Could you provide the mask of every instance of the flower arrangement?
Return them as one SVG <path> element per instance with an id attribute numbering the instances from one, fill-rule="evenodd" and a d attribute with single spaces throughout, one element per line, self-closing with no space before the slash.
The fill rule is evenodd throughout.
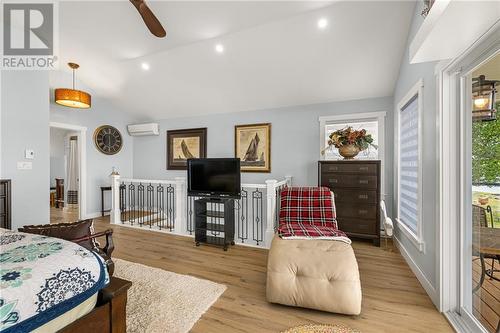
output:
<path id="1" fill-rule="evenodd" d="M 325 151 L 332 148 L 332 146 L 338 148 L 341 155 L 347 158 L 351 158 L 361 151 L 368 149 L 370 146 L 376 149 L 379 147 L 373 144 L 373 138 L 370 133 L 368 135 L 365 129 L 355 130 L 350 126 L 347 127 L 333 132 L 329 135 L 328 146 L 323 149 L 321 153 L 324 154 Z M 357 152 L 351 157 L 344 156 L 343 152 L 349 147 Z"/>

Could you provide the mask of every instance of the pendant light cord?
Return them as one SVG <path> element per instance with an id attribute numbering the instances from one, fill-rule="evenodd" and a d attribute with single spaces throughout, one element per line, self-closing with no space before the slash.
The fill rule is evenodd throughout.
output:
<path id="1" fill-rule="evenodd" d="M 73 69 L 73 90 L 75 90 L 75 70 L 73 67 L 72 71 Z"/>

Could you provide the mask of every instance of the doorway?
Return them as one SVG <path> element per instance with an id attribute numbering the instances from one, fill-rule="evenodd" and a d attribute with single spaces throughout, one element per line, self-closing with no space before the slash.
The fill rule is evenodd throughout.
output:
<path id="1" fill-rule="evenodd" d="M 494 333 L 500 330 L 500 200 L 500 118 L 497 111 L 500 107 L 500 102 L 497 91 L 497 84 L 500 89 L 500 52 L 467 74 L 467 83 L 465 95 L 472 97 L 469 107 L 465 108 L 466 114 L 464 118 L 465 149 L 464 160 L 465 164 L 464 183 L 469 188 L 468 193 L 464 193 L 464 233 L 462 237 L 464 245 L 472 250 L 464 256 L 463 260 L 471 260 L 463 263 L 464 268 L 463 277 L 465 283 L 471 283 L 471 295 L 464 298 L 468 304 L 464 304 L 467 308 L 488 332 Z M 463 292 L 469 292 L 469 288 L 465 286 Z M 471 205 L 470 212 L 466 205 Z M 469 216 L 471 224 L 467 224 Z"/>
<path id="2" fill-rule="evenodd" d="M 474 45 L 469 52 L 442 69 L 439 76 L 440 96 L 440 235 L 440 297 L 441 309 L 458 332 L 500 332 L 500 272 L 496 270 L 500 269 L 500 113 L 500 99 L 498 93 L 500 77 L 500 28 L 497 27 Z"/>
<path id="3" fill-rule="evenodd" d="M 57 123 L 50 122 L 50 219 L 51 223 L 64 223 L 77 221 L 85 218 L 86 204 L 86 153 L 85 148 L 86 128 L 69 124 Z"/>

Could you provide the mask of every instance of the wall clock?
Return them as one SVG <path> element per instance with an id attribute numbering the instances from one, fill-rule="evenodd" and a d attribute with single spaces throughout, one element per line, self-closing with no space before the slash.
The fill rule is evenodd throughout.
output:
<path id="1" fill-rule="evenodd" d="M 123 143 L 122 137 L 120 132 L 115 128 L 108 125 L 104 125 L 97 128 L 94 133 L 94 142 L 98 150 L 103 153 L 109 155 L 113 155 L 117 153 L 121 150 Z"/>

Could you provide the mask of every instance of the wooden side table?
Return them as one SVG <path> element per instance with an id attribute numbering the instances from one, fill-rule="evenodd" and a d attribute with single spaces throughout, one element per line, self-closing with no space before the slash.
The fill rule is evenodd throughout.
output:
<path id="1" fill-rule="evenodd" d="M 101 216 L 104 216 L 105 213 L 111 211 L 111 209 L 105 209 L 104 206 L 104 193 L 107 191 L 111 191 L 111 186 L 102 186 L 100 187 L 101 193 Z"/>

